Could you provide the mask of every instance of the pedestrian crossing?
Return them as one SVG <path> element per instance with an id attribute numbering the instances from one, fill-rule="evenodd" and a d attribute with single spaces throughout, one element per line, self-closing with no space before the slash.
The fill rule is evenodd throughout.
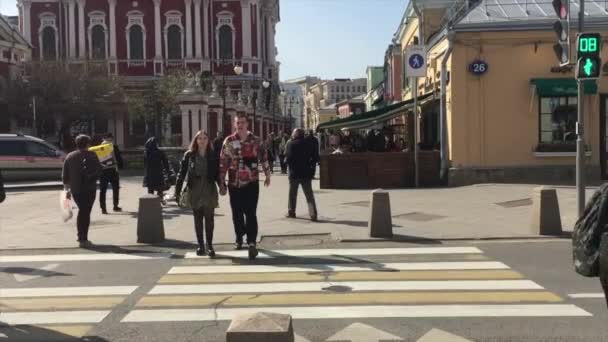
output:
<path id="1" fill-rule="evenodd" d="M 171 268 L 121 321 L 126 323 L 230 320 L 240 314 L 259 312 L 272 312 L 290 314 L 295 319 L 421 318 L 442 317 L 577 317 L 592 316 L 588 312 L 574 305 L 566 303 L 562 298 L 523 276 L 502 262 L 491 260 L 477 247 L 419 247 L 411 248 L 328 249 L 306 250 L 261 250 L 261 259 L 253 263 L 241 264 L 247 254 L 240 251 L 220 252 L 216 260 L 201 258 L 192 253 L 186 254 L 184 263 Z M 232 258 L 232 264 L 227 264 L 225 258 Z"/>

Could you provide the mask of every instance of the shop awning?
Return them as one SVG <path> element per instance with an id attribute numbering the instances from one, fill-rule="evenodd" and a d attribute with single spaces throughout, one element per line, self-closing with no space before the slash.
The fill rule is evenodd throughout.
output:
<path id="1" fill-rule="evenodd" d="M 575 79 L 565 78 L 548 78 L 544 79 L 531 79 L 530 83 L 535 86 L 538 96 L 552 97 L 563 96 L 577 96 L 578 88 L 577 82 Z M 588 95 L 596 94 L 598 89 L 597 84 L 594 80 L 584 81 L 584 93 Z"/>
<path id="2" fill-rule="evenodd" d="M 339 119 L 324 123 L 319 125 L 317 129 L 338 129 L 359 128 L 363 128 L 387 121 L 402 114 L 404 110 L 412 109 L 414 104 L 413 98 L 408 100 L 403 101 L 370 111 L 353 115 L 347 118 Z M 422 101 L 432 97 L 435 93 L 429 93 L 418 97 L 418 101 L 422 102 Z"/>

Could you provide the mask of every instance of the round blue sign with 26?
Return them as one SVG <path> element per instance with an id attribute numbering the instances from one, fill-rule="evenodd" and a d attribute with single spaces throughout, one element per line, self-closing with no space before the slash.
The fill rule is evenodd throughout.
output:
<path id="1" fill-rule="evenodd" d="M 489 66 L 487 62 L 480 60 L 476 60 L 469 64 L 469 72 L 470 72 L 475 75 L 481 75 L 485 74 L 488 70 Z"/>

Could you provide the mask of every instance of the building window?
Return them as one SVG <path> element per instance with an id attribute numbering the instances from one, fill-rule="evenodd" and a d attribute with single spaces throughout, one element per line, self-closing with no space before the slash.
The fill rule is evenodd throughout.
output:
<path id="1" fill-rule="evenodd" d="M 91 50 L 92 48 L 91 55 L 92 59 L 97 60 L 102 60 L 106 58 L 106 35 L 104 27 L 100 25 L 95 25 L 91 30 Z"/>
<path id="2" fill-rule="evenodd" d="M 137 25 L 130 27 L 129 34 L 129 38 L 130 46 L 129 50 L 130 56 L 129 54 L 129 59 L 136 60 L 144 60 L 143 48 L 144 50 L 143 37 L 143 31 L 141 27 Z"/>
<path id="3" fill-rule="evenodd" d="M 233 59 L 233 54 L 232 44 L 233 34 L 232 30 L 229 26 L 225 25 L 220 28 L 219 35 L 219 47 L 220 59 Z"/>
<path id="4" fill-rule="evenodd" d="M 577 118 L 577 97 L 540 97 L 540 111 L 539 115 L 540 123 L 539 140 L 541 144 L 574 144 L 576 140 L 576 134 L 575 130 Z"/>
<path id="5" fill-rule="evenodd" d="M 48 26 L 43 29 L 42 34 L 42 59 L 46 61 L 53 60 L 57 59 L 56 42 L 57 42 L 55 28 Z"/>
<path id="6" fill-rule="evenodd" d="M 171 25 L 167 30 L 167 54 L 169 60 L 175 60 L 182 59 L 182 36 L 181 32 L 182 32 L 180 27 L 176 25 Z"/>

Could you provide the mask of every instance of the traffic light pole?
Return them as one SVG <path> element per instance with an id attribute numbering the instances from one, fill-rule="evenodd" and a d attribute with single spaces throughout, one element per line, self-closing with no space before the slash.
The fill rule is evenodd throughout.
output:
<path id="1" fill-rule="evenodd" d="M 578 98 L 577 105 L 578 103 L 577 117 L 577 144 L 576 167 L 576 176 L 577 198 L 578 212 L 580 218 L 583 214 L 585 205 L 585 179 L 584 175 L 585 159 L 584 128 L 584 80 L 578 80 Z M 584 32 L 584 0 L 579 0 L 580 4 L 579 12 L 578 27 L 579 34 Z"/>

